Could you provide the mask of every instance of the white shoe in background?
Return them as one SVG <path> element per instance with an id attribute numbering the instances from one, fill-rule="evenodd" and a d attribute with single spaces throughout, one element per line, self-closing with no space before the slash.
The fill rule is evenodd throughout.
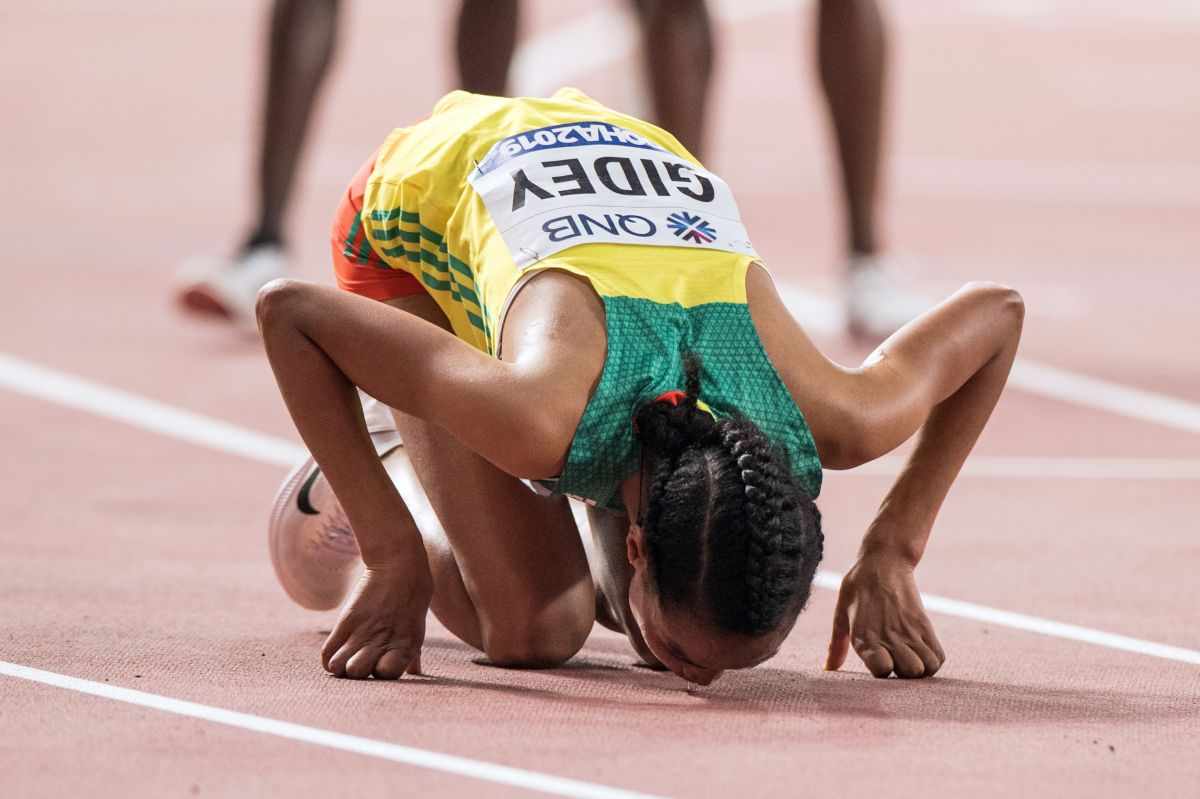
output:
<path id="1" fill-rule="evenodd" d="M 908 289 L 887 258 L 875 255 L 854 255 L 846 263 L 845 303 L 847 326 L 850 333 L 859 337 L 878 340 L 885 338 L 931 306 L 931 302 Z"/>
<path id="2" fill-rule="evenodd" d="M 242 328 L 256 330 L 255 304 L 258 291 L 271 280 L 286 276 L 292 272 L 288 257 L 281 247 L 272 244 L 254 246 L 231 258 L 209 257 L 202 256 L 187 260 L 181 266 L 177 277 L 179 303 L 189 313 L 228 320 Z"/>

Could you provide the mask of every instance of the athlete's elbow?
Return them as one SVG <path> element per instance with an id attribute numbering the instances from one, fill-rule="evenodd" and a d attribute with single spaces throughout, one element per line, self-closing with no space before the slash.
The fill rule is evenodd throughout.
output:
<path id="1" fill-rule="evenodd" d="M 1024 314 L 1024 300 L 1019 291 L 1007 285 L 998 282 L 988 281 L 974 281 L 964 285 L 964 291 L 971 293 L 983 301 L 1005 313 L 1018 321 L 1023 320 Z"/>
<path id="2" fill-rule="evenodd" d="M 1019 339 L 1025 314 L 1024 300 L 1020 292 L 1006 285 L 997 282 L 978 281 L 967 284 L 964 288 L 983 307 L 998 329 L 1003 330 L 1007 339 Z"/>
<path id="3" fill-rule="evenodd" d="M 259 290 L 255 304 L 255 312 L 260 332 L 265 337 L 284 328 L 294 327 L 297 319 L 299 310 L 305 302 L 305 295 L 310 284 L 294 279 L 281 278 L 270 281 Z"/>
<path id="4" fill-rule="evenodd" d="M 1008 287 L 1004 287 L 1004 292 L 1001 302 L 1009 318 L 1011 324 L 1018 336 L 1023 325 L 1025 314 L 1025 305 L 1023 297 L 1017 290 Z"/>

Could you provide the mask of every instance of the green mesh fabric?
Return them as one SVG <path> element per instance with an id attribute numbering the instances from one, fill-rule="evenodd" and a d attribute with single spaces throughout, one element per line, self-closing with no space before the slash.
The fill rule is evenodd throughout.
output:
<path id="1" fill-rule="evenodd" d="M 788 457 L 796 483 L 815 499 L 819 493 L 823 474 L 809 427 L 765 353 L 746 304 L 712 303 L 689 308 L 628 297 L 603 297 L 607 320 L 607 357 L 601 380 L 581 419 L 562 474 L 553 489 L 608 508 L 621 509 L 618 485 L 638 468 L 641 450 L 634 437 L 631 420 L 639 409 L 662 393 L 686 388 L 681 355 L 691 350 L 701 357 L 701 400 L 711 406 L 718 419 L 739 414 L 753 420 Z"/>

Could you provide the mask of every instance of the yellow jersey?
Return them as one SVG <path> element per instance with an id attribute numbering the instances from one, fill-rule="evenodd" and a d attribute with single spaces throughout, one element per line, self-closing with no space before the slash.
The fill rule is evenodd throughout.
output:
<path id="1" fill-rule="evenodd" d="M 522 281 L 543 268 L 561 269 L 585 277 L 601 297 L 622 296 L 692 306 L 709 302 L 745 302 L 745 271 L 757 257 L 746 237 L 726 184 L 703 168 L 671 134 L 651 124 L 602 106 L 576 89 L 565 88 L 548 99 L 491 97 L 457 91 L 442 97 L 427 120 L 394 131 L 383 144 L 364 190 L 360 221 L 370 245 L 388 267 L 406 271 L 419 279 L 448 317 L 457 336 L 481 350 L 495 355 L 505 308 Z M 526 213 L 534 218 L 512 219 L 512 213 Z"/>

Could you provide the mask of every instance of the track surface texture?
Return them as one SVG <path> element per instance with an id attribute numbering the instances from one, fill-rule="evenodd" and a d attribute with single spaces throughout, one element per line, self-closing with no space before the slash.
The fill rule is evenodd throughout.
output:
<path id="1" fill-rule="evenodd" d="M 1008 390 L 941 516 L 917 580 L 931 594 L 1180 648 L 1184 658 L 1158 657 L 948 614 L 932 614 L 949 662 L 931 681 L 873 680 L 853 654 L 842 673 L 821 672 L 835 593 L 820 588 L 778 658 L 698 691 L 672 676 L 637 668 L 624 640 L 600 630 L 565 668 L 547 671 L 496 670 L 431 621 L 423 662 L 429 676 L 394 683 L 338 681 L 322 672 L 316 653 L 334 617 L 294 607 L 275 584 L 265 550 L 266 515 L 290 447 L 234 453 L 109 418 L 77 389 L 54 401 L 14 384 L 15 364 L 33 364 L 289 442 L 296 442 L 257 341 L 178 316 L 170 301 L 173 266 L 189 254 L 230 250 L 249 216 L 265 5 L 224 0 L 49 0 L 34 4 L 0 0 L 0 166 L 5 179 L 0 227 L 0 375 L 0 662 L 0 778 L 5 796 L 415 796 L 624 795 L 607 787 L 659 796 L 1196 796 L 1200 788 L 1200 662 L 1185 655 L 1200 650 L 1200 353 L 1194 343 L 1200 327 L 1200 14 L 1191 0 L 884 1 L 893 40 L 885 218 L 888 248 L 919 291 L 940 296 L 975 278 L 1019 287 L 1029 306 L 1021 359 L 1147 393 L 1104 408 L 1098 388 L 1055 399 L 1037 378 Z M 757 247 L 781 281 L 809 302 L 815 339 L 846 363 L 866 353 L 819 319 L 839 290 L 837 193 L 813 67 L 812 8 L 799 2 L 715 3 L 719 51 L 708 162 L 731 183 Z M 311 137 L 289 229 L 302 276 L 327 282 L 327 222 L 344 183 L 391 128 L 423 115 L 452 84 L 450 2 L 363 0 L 345 8 L 342 47 Z M 620 17 L 622 3 L 529 0 L 523 35 L 532 59 L 517 90 L 570 82 L 613 106 L 644 106 L 627 42 L 591 41 L 555 52 L 553 35 L 580 19 Z M 826 477 L 827 568 L 843 571 L 895 470 L 893 463 Z M 148 694 L 317 730 L 306 740 L 140 702 Z M 529 771 L 531 781 L 402 760 L 391 743 Z M 1148 396 L 1179 400 L 1162 419 L 1137 413 Z M 42 671 L 90 682 L 49 685 Z M 539 773 L 577 782 L 535 782 Z"/>

